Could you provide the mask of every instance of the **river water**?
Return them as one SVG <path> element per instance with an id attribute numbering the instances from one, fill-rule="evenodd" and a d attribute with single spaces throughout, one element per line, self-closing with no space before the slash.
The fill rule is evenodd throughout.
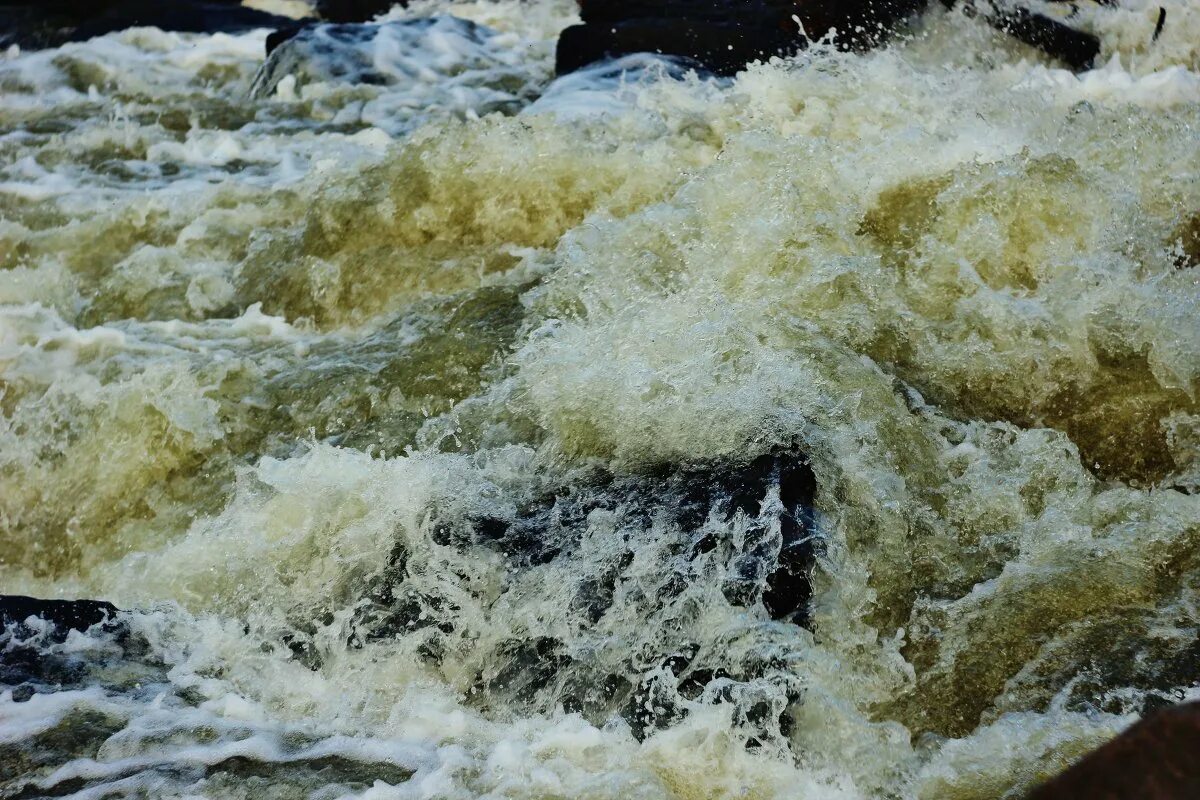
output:
<path id="1" fill-rule="evenodd" d="M 418 2 L 370 42 L 294 41 L 260 71 L 265 34 L 198 36 L 137 29 L 51 50 L 0 55 L 0 586 L 5 593 L 108 599 L 132 613 L 92 634 L 6 633 L 5 652 L 33 652 L 42 680 L 0 695 L 0 796 L 286 798 L 1014 798 L 1158 704 L 1200 694 L 1200 289 L 1200 6 L 1193 0 L 1081 4 L 1073 24 L 1099 33 L 1105 48 L 1097 69 L 1076 77 L 964 15 L 936 10 L 893 47 L 862 56 L 820 48 L 717 82 L 648 57 L 552 83 L 554 36 L 576 16 L 570 0 Z M 776 620 L 763 601 L 767 564 L 780 550 L 784 482 L 772 471 L 750 505 L 730 506 L 719 476 L 770 453 L 816 480 L 804 503 L 812 608 Z M 1160 5 L 1168 11 L 1161 38 L 1151 41 Z"/>

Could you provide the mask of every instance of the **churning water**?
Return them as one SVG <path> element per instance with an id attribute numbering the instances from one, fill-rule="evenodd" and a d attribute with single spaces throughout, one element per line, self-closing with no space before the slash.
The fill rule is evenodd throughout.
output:
<path id="1" fill-rule="evenodd" d="M 990 798 L 1018 794 L 1158 703 L 1199 693 L 1200 513 L 1200 7 L 1192 0 L 1081 7 L 1074 23 L 1102 37 L 1101 67 L 1076 77 L 959 13 L 933 12 L 905 40 L 866 56 L 818 49 L 716 82 L 647 56 L 551 82 L 554 38 L 576 13 L 570 0 L 430 1 L 367 33 L 324 30 L 287 43 L 263 67 L 264 34 L 195 36 L 141 29 L 0 59 L 0 587 L 8 593 L 109 599 L 132 612 L 90 635 L 11 630 L 1 641 L 23 683 L 0 694 L 0 796 L 286 798 Z M 793 545 L 807 561 L 781 601 L 772 570 Z M 1151 42 L 1159 5 L 1168 10 L 1162 37 Z"/>

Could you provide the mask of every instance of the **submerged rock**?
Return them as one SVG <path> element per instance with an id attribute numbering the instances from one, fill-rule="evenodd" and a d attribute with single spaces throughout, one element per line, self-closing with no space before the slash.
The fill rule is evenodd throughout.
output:
<path id="1" fill-rule="evenodd" d="M 1019 7 L 1003 8 L 988 2 L 982 15 L 991 26 L 1033 47 L 1062 62 L 1073 70 L 1079 71 L 1091 68 L 1100 51 L 1100 40 L 1093 35 L 1080 31 L 1051 18 Z"/>
<path id="2" fill-rule="evenodd" d="M 104 601 L 84 600 L 43 600 L 25 596 L 9 595 L 0 595 L 0 625 L 24 625 L 30 617 L 45 621 L 55 629 L 84 631 L 95 625 L 112 621 L 118 613 L 118 609 L 110 603 Z"/>
<path id="3" fill-rule="evenodd" d="M 0 596 L 0 748 L 0 797 L 130 796 L 130 786 L 150 787 L 134 796 L 196 796 L 200 786 L 205 796 L 339 797 L 364 792 L 378 781 L 401 785 L 415 771 L 389 753 L 365 759 L 354 738 L 321 736 L 305 725 L 286 726 L 230 717 L 206 704 L 205 687 L 174 674 L 157 649 L 137 630 L 140 611 L 113 617 L 117 609 L 105 602 L 40 600 L 26 597 Z"/>
<path id="4" fill-rule="evenodd" d="M 496 111 L 514 113 L 534 99 L 538 87 L 530 83 L 517 38 L 448 14 L 367 24 L 293 24 L 276 31 L 267 40 L 268 57 L 253 82 L 252 93 L 259 97 L 269 96 L 288 77 L 294 88 L 316 82 L 377 85 L 404 85 L 411 94 L 403 100 L 407 108 L 435 106 L 480 114 Z"/>
<path id="5" fill-rule="evenodd" d="M 1200 797 L 1200 703 L 1188 703 L 1162 709 L 1147 716 L 1110 742 L 1092 752 L 1063 773 L 1034 790 L 1027 800 L 1178 800 Z"/>
<path id="6" fill-rule="evenodd" d="M 79 0 L 50 0 L 30 2 L 8 0 L 0 4 L 0 47 L 15 45 L 28 49 L 56 47 L 68 42 L 83 41 L 105 34 L 136 27 L 155 27 L 168 31 L 202 33 L 238 32 L 262 28 L 277 28 L 292 23 L 290 19 L 242 6 L 239 0 L 105 0 L 88 4 Z"/>
<path id="7" fill-rule="evenodd" d="M 107 682 L 102 676 L 114 658 L 121 658 L 129 640 L 127 627 L 118 618 L 119 610 L 110 603 L 90 600 L 45 600 L 22 596 L 0 595 L 0 691 L 7 687 L 12 690 L 14 699 L 24 701 L 36 694 L 52 693 L 66 689 Z M 95 634 L 85 645 L 63 646 L 73 633 Z"/>
<path id="8" fill-rule="evenodd" d="M 799 0 L 753 0 L 743 3 L 720 0 L 580 0 L 582 24 L 567 28 L 560 36 L 556 60 L 556 71 L 562 75 L 603 59 L 640 52 L 685 58 L 716 74 L 734 74 L 753 61 L 794 54 L 813 42 L 832 34 L 839 49 L 862 50 L 880 46 L 901 23 L 925 10 L 929 0 Z M 1100 51 L 1098 39 L 1046 16 L 1021 8 L 1003 8 L 985 0 L 978 4 L 965 3 L 966 13 L 983 18 L 989 24 L 1078 70 L 1089 68 Z M 945 6 L 954 6 L 955 0 L 942 0 Z"/>
<path id="9" fill-rule="evenodd" d="M 338 23 L 347 23 L 366 22 L 388 11 L 394 6 L 407 7 L 407 0 L 317 0 L 316 9 L 319 16 L 325 21 Z"/>
<path id="10" fill-rule="evenodd" d="M 1200 265 L 1200 211 L 1189 216 L 1179 227 L 1178 234 L 1175 266 L 1180 269 L 1194 268 Z"/>
<path id="11" fill-rule="evenodd" d="M 580 0 L 582 24 L 565 29 L 560 37 L 555 66 L 559 74 L 571 72 L 598 60 L 638 52 L 648 52 L 691 59 L 708 70 L 721 74 L 733 74 L 751 62 L 777 55 L 790 55 L 836 28 L 840 45 L 854 49 L 876 46 L 896 24 L 923 8 L 924 0 L 865 0 L 837 3 L 824 1 L 796 3 L 789 0 L 757 0 L 747 3 L 732 3 L 725 0 L 636 0 L 630 4 L 614 0 Z"/>
<path id="12" fill-rule="evenodd" d="M 431 666 L 462 660 L 480 664 L 468 695 L 482 708 L 512 707 L 549 711 L 559 704 L 600 724 L 619 714 L 639 737 L 679 721 L 697 704 L 730 704 L 749 740 L 779 739 L 788 724 L 784 711 L 801 696 L 795 665 L 781 660 L 780 651 L 768 647 L 761 653 L 700 647 L 688 630 L 702 596 L 725 604 L 750 628 L 774 622 L 809 625 L 810 576 L 820 545 L 812 510 L 817 481 L 806 460 L 795 451 L 780 451 L 741 463 L 724 461 L 659 468 L 633 476 L 597 471 L 590 478 L 533 498 L 507 516 L 445 518 L 433 527 L 433 544 L 478 559 L 490 551 L 506 564 L 506 586 L 493 598 L 433 594 L 419 587 L 424 566 L 402 548 L 393 553 L 390 567 L 359 606 L 351 645 L 398 639 L 420 640 L 418 654 Z M 530 590 L 562 595 L 561 620 L 513 630 L 506 637 L 484 642 L 463 626 L 461 603 L 465 600 L 491 617 Z M 635 612 L 647 620 L 642 642 L 614 650 L 608 630 Z"/>

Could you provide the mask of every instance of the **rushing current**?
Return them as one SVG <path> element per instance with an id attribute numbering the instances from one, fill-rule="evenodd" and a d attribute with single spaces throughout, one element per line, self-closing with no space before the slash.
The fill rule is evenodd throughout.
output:
<path id="1" fill-rule="evenodd" d="M 718 80 L 647 55 L 553 80 L 554 38 L 578 13 L 571 0 L 422 0 L 370 30 L 316 29 L 263 58 L 265 32 L 207 36 L 136 29 L 50 50 L 0 54 L 0 592 L 111 601 L 127 612 L 88 633 L 9 629 L 0 639 L 7 661 L 30 673 L 0 694 L 0 797 L 120 798 L 922 798 L 1014 798 L 1159 704 L 1200 695 L 1200 12 L 1196 0 L 1080 4 L 1072 24 L 1098 34 L 1104 50 L 1095 70 L 1075 75 L 958 11 L 933 10 L 884 50 L 852 55 L 824 45 Z M 803 528 L 804 573 L 784 614 L 769 582 L 790 526 Z"/>

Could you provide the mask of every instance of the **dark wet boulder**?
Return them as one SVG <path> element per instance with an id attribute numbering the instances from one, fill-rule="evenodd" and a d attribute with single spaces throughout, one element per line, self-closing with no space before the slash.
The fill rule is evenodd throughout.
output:
<path id="1" fill-rule="evenodd" d="M 102 35 L 135 27 L 156 27 L 168 31 L 202 33 L 232 33 L 264 28 L 277 28 L 293 22 L 287 18 L 245 7 L 236 0 L 100 0 L 88 3 L 77 0 L 3 0 L 0 4 L 0 46 L 16 45 L 29 49 L 56 47 L 68 42 L 83 41 Z"/>
<path id="2" fill-rule="evenodd" d="M 560 76 L 600 60 L 641 52 L 680 58 L 715 74 L 734 74 L 753 61 L 793 54 L 830 34 L 835 47 L 859 51 L 879 46 L 907 20 L 923 12 L 930 0 L 634 0 L 580 0 L 582 24 L 563 30 L 557 47 L 556 68 Z M 963 11 L 1079 70 L 1090 68 L 1099 53 L 1099 39 L 1043 14 L 986 0 L 963 2 Z M 947 7 L 955 5 L 956 0 L 942 0 Z"/>
<path id="3" fill-rule="evenodd" d="M 265 53 L 268 58 L 280 46 L 293 38 L 314 24 L 311 20 L 304 20 L 284 25 L 277 28 L 268 35 L 265 41 Z"/>
<path id="4" fill-rule="evenodd" d="M 794 31 L 770 25 L 736 22 L 647 19 L 635 19 L 608 25 L 583 25 L 569 27 L 561 33 L 556 52 L 556 71 L 561 76 L 603 59 L 639 52 L 655 53 L 685 58 L 701 67 L 718 74 L 733 74 L 755 61 L 796 52 L 802 46 Z"/>
<path id="5" fill-rule="evenodd" d="M 1028 800 L 1183 800 L 1200 797 L 1200 702 L 1173 706 L 1151 713 L 1113 740 L 1092 752 L 1061 774 L 1043 784 L 1028 795 Z"/>
<path id="6" fill-rule="evenodd" d="M 793 448 L 783 448 L 754 458 L 665 465 L 634 473 L 615 473 L 599 468 L 542 486 L 503 514 L 465 516 L 432 508 L 429 531 L 434 547 L 501 560 L 505 575 L 503 590 L 474 608 L 487 619 L 491 602 L 504 609 L 508 593 L 539 592 L 548 580 L 559 598 L 553 622 L 508 630 L 505 640 L 488 642 L 463 626 L 459 591 L 437 597 L 420 577 L 431 569 L 427 561 L 399 545 L 356 609 L 350 646 L 365 647 L 382 640 L 409 639 L 430 668 L 466 662 L 477 666 L 468 701 L 492 712 L 514 707 L 527 711 L 549 711 L 559 705 L 599 724 L 615 716 L 624 718 L 638 737 L 677 723 L 699 705 L 728 704 L 749 744 L 780 740 L 789 723 L 785 710 L 801 697 L 795 651 L 775 645 L 737 647 L 692 640 L 688 625 L 701 595 L 729 606 L 745 623 L 744 636 L 791 641 L 794 628 L 810 625 L 811 574 L 822 545 L 813 510 L 817 480 L 806 458 Z M 613 626 L 625 625 L 632 614 L 647 621 L 637 644 L 617 652 L 606 646 Z"/>
<path id="7" fill-rule="evenodd" d="M 1196 212 L 1186 218 L 1177 230 L 1175 265 L 1178 269 L 1188 269 L 1200 266 L 1200 212 Z"/>
<path id="8" fill-rule="evenodd" d="M 716 74 L 733 74 L 751 62 L 777 55 L 791 55 L 836 28 L 838 46 L 860 49 L 877 45 L 895 25 L 923 9 L 925 0 L 850 0 L 841 3 L 830 0 L 752 0 L 743 3 L 730 0 L 635 0 L 627 4 L 617 0 L 580 0 L 582 25 L 568 27 L 560 37 L 555 61 L 558 74 L 568 73 L 598 60 L 641 51 L 688 59 Z"/>
<path id="9" fill-rule="evenodd" d="M 344 23 L 367 22 L 397 6 L 403 7 L 407 6 L 407 0 L 316 0 L 316 10 L 321 19 L 329 22 Z"/>
<path id="10" fill-rule="evenodd" d="M 807 608 L 811 595 L 809 574 L 816 556 L 818 541 L 812 511 L 816 487 L 815 477 L 806 459 L 792 452 L 766 454 L 745 463 L 721 462 L 658 468 L 641 474 L 620 476 L 598 473 L 590 486 L 567 495 L 554 494 L 537 500 L 508 521 L 487 516 L 470 520 L 467 528 L 439 528 L 438 537 L 443 544 L 482 545 L 499 551 L 517 566 L 535 566 L 572 555 L 572 530 L 580 530 L 594 511 L 618 509 L 628 525 L 646 526 L 669 521 L 690 541 L 688 558 L 717 552 L 727 561 L 728 577 L 723 591 L 730 604 L 751 607 L 761 603 L 772 619 L 807 624 Z M 604 572 L 580 583 L 576 602 L 581 613 L 594 621 L 604 614 L 621 573 L 629 567 L 633 554 L 625 553 Z M 754 521 L 741 547 L 735 550 L 703 529 L 710 516 L 727 522 L 739 513 Z M 769 511 L 766 505 L 773 491 L 777 493 L 779 504 Z M 771 526 L 778 521 L 778 537 Z"/>
<path id="11" fill-rule="evenodd" d="M 520 52 L 514 51 L 509 40 L 491 27 L 445 14 L 423 17 L 412 17 L 376 23 L 305 23 L 288 25 L 267 37 L 267 57 L 250 89 L 255 97 L 269 96 L 289 75 L 297 88 L 315 82 L 363 85 L 407 85 L 427 105 L 454 113 L 514 113 L 533 100 L 541 86 L 529 77 Z M 391 117 L 390 124 L 403 125 L 403 116 Z M 434 75 L 445 81 L 432 81 Z"/>
<path id="12" fill-rule="evenodd" d="M 1004 8 L 987 1 L 979 12 L 991 26 L 1027 44 L 1040 50 L 1076 71 L 1090 69 L 1100 52 L 1100 40 L 1093 35 L 1080 31 L 1047 16 L 1019 7 Z"/>
<path id="13" fill-rule="evenodd" d="M 55 629 L 84 631 L 93 626 L 114 620 L 119 610 L 110 603 L 104 601 L 86 600 L 45 600 L 15 595 L 0 595 L 0 626 L 23 625 L 31 617 L 50 623 Z"/>
<path id="14" fill-rule="evenodd" d="M 129 631 L 117 608 L 108 602 L 89 600 L 46 600 L 23 596 L 0 595 L 0 690 L 11 688 L 15 700 L 29 699 L 33 694 L 51 692 L 89 684 L 115 658 L 121 658 L 130 642 Z M 63 645 L 74 632 L 87 634 L 87 646 L 81 646 L 78 640 L 72 646 Z"/>

